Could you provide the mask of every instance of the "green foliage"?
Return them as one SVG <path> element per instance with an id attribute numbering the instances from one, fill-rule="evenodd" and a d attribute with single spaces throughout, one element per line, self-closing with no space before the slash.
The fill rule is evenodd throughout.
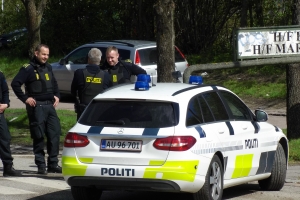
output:
<path id="1" fill-rule="evenodd" d="M 0 69 L 4 74 L 7 79 L 9 78 L 13 78 L 17 73 L 19 70 L 23 65 L 23 64 L 28 63 L 28 59 L 25 58 L 27 57 L 14 56 L 14 52 L 9 49 L 5 50 L 1 49 L 0 52 Z"/>
<path id="2" fill-rule="evenodd" d="M 27 22 L 26 22 L 25 8 L 21 2 L 20 0 L 5 0 L 4 3 L 4 10 L 0 10 L 1 17 L 0 20 L 0 34 L 11 32 L 11 31 L 25 27 Z"/>
<path id="3" fill-rule="evenodd" d="M 197 55 L 194 54 L 190 55 L 185 55 L 188 62 L 191 65 L 199 64 L 212 63 L 226 62 L 231 60 L 231 56 L 232 57 L 230 53 L 219 53 L 211 51 L 211 52 L 201 54 Z"/>
<path id="4" fill-rule="evenodd" d="M 239 96 L 243 96 L 244 97 L 249 96 L 257 98 L 261 98 L 272 99 L 279 98 L 283 99 L 286 98 L 286 85 L 282 83 L 268 83 L 260 84 L 258 83 L 254 80 L 249 80 L 245 81 L 241 80 L 228 80 L 223 83 L 224 86 L 230 89 L 234 92 Z"/>
<path id="5" fill-rule="evenodd" d="M 289 161 L 300 161 L 300 153 L 299 149 L 300 143 L 300 139 L 292 139 L 294 140 L 290 140 L 289 143 L 289 148 L 290 152 L 289 157 Z"/>
<path id="6" fill-rule="evenodd" d="M 13 144 L 17 144 L 22 145 L 31 146 L 32 142 L 30 135 L 29 127 L 29 123 L 26 111 L 25 109 L 7 109 L 5 113 L 5 114 L 12 139 L 11 142 Z M 64 110 L 57 110 L 58 117 L 60 118 L 61 128 L 61 144 L 63 141 L 65 136 L 70 128 L 74 126 L 76 122 L 76 114 L 74 111 Z"/>
<path id="7" fill-rule="evenodd" d="M 247 68 L 247 73 L 250 75 L 259 75 L 257 74 L 264 75 L 274 75 L 278 74 L 285 73 L 285 70 L 286 66 L 284 65 L 279 65 L 281 66 L 276 65 L 274 66 L 265 66 L 251 67 Z"/>

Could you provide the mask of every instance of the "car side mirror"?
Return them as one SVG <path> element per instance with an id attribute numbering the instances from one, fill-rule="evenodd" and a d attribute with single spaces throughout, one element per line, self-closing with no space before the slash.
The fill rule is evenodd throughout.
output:
<path id="1" fill-rule="evenodd" d="M 66 65 L 67 61 L 65 58 L 63 58 L 59 60 L 59 64 L 62 65 Z"/>
<path id="2" fill-rule="evenodd" d="M 259 122 L 264 122 L 268 120 L 268 115 L 265 111 L 261 110 L 255 110 L 256 121 L 257 120 Z"/>

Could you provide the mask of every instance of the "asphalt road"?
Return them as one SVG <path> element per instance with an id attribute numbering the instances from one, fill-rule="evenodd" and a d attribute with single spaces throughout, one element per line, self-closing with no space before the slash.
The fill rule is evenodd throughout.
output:
<path id="1" fill-rule="evenodd" d="M 40 175 L 36 174 L 37 169 L 34 163 L 33 155 L 13 155 L 15 168 L 23 171 L 23 177 L 0 177 L 0 200 L 50 200 L 69 200 L 73 199 L 71 193 L 70 188 L 63 178 L 61 174 L 56 174 Z M 300 165 L 290 165 L 287 173 L 286 182 L 281 191 L 262 191 L 260 190 L 257 182 L 251 182 L 230 188 L 224 190 L 223 199 L 227 199 L 238 200 L 242 199 L 253 200 L 270 200 L 268 199 L 277 200 L 293 200 L 300 199 Z M 177 200 L 188 199 L 186 194 L 165 193 L 153 192 L 143 192 L 121 191 L 104 191 L 101 200 L 123 200 L 127 199 L 134 200 L 141 200 L 139 199 L 148 200 L 163 200 L 170 199 Z M 2 167 L 0 167 L 0 176 L 2 176 Z"/>

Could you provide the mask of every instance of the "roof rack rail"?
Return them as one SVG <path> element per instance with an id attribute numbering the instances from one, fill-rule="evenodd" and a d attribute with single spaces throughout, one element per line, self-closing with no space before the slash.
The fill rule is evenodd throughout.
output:
<path id="1" fill-rule="evenodd" d="M 103 42 L 112 42 L 117 43 L 124 44 L 131 47 L 134 47 L 134 45 L 130 43 L 120 41 L 114 40 L 95 40 L 97 41 L 93 41 L 89 43 Z"/>

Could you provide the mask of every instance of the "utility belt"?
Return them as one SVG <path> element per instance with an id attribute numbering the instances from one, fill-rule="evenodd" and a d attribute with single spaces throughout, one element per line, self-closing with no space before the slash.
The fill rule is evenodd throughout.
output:
<path id="1" fill-rule="evenodd" d="M 36 101 L 36 105 L 51 105 L 49 104 L 53 105 L 54 102 L 49 100 L 45 100 L 47 101 Z"/>

